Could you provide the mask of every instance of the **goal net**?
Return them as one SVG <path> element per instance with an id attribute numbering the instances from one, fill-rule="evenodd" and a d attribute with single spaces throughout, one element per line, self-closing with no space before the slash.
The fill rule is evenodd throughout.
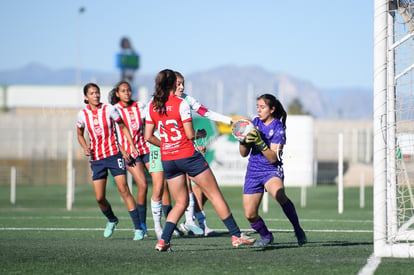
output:
<path id="1" fill-rule="evenodd" d="M 414 149 L 414 0 L 375 0 L 374 15 L 374 115 L 373 119 L 374 137 L 374 252 L 377 257 L 414 257 Z"/>

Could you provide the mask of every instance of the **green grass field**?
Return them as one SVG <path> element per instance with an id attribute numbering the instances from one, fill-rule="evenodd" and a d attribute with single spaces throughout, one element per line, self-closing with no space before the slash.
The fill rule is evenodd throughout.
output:
<path id="1" fill-rule="evenodd" d="M 142 241 L 132 241 L 133 234 L 132 223 L 115 187 L 108 186 L 108 197 L 120 222 L 113 236 L 107 240 L 102 236 L 106 220 L 99 210 L 94 199 L 92 186 L 85 185 L 77 186 L 74 205 L 71 211 L 66 211 L 66 186 L 18 186 L 16 205 L 10 204 L 9 186 L 0 184 L 0 274 L 214 274 L 357 274 L 365 265 L 369 256 L 373 253 L 372 188 L 366 188 L 366 206 L 362 210 L 359 206 L 359 188 L 346 188 L 344 192 L 344 214 L 337 214 L 337 190 L 335 186 L 321 186 L 307 188 L 307 206 L 300 208 L 300 188 L 287 188 L 287 194 L 295 204 L 303 227 L 307 233 L 308 243 L 302 247 L 298 247 L 290 224 L 277 203 L 270 200 L 268 213 L 262 213 L 262 217 L 275 236 L 275 243 L 263 249 L 248 247 L 232 248 L 231 239 L 210 203 L 205 204 L 209 226 L 221 233 L 218 237 L 205 238 L 188 236 L 180 238 L 175 236 L 171 241 L 173 252 L 157 252 L 154 248 L 157 241 L 154 233 L 150 207 L 147 212 L 147 221 L 150 236 Z M 241 187 L 222 187 L 223 192 L 242 231 L 252 231 L 243 215 Z M 414 274 L 414 261 L 410 259 L 383 259 L 374 274 Z"/>

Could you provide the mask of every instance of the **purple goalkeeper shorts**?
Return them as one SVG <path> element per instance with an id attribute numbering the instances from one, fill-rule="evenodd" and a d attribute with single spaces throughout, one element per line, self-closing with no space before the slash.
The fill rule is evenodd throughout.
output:
<path id="1" fill-rule="evenodd" d="M 255 171 L 253 172 L 248 170 L 245 176 L 245 180 L 243 194 L 250 194 L 263 193 L 265 188 L 264 187 L 267 182 L 272 178 L 276 177 L 281 179 L 283 182 L 284 176 L 284 172 L 282 167 L 276 167 L 275 170 L 271 171 Z"/>

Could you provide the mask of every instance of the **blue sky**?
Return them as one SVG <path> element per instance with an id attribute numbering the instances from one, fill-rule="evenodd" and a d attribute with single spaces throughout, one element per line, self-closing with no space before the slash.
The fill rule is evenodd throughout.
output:
<path id="1" fill-rule="evenodd" d="M 120 51 L 120 39 L 125 36 L 129 38 L 141 58 L 141 66 L 138 73 L 154 74 L 165 68 L 179 70 L 185 75 L 226 65 L 257 65 L 270 72 L 282 72 L 310 82 L 320 88 L 354 87 L 371 88 L 373 67 L 373 0 L 351 0 L 343 1 L 321 0 L 310 1 L 262 0 L 251 1 L 235 0 L 217 0 L 201 1 L 193 0 L 159 1 L 119 0 L 40 0 L 36 1 L 14 0 L 0 2 L 0 70 L 16 69 L 33 62 L 40 63 L 53 69 L 76 68 L 79 63 L 81 68 L 110 72 L 119 70 L 115 67 L 115 54 Z M 78 12 L 80 7 L 87 9 L 82 14 Z M 80 51 L 80 64 L 77 57 Z"/>

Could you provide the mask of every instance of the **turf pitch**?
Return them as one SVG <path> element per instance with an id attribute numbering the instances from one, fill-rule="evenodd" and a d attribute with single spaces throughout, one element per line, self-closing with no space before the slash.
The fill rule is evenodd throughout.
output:
<path id="1" fill-rule="evenodd" d="M 9 186 L 0 184 L 0 274 L 199 274 L 357 274 L 366 264 L 368 259 L 373 252 L 372 187 L 367 187 L 365 191 L 365 208 L 359 208 L 359 188 L 344 188 L 344 214 L 338 214 L 337 191 L 336 186 L 316 186 L 307 188 L 306 207 L 300 207 L 300 188 L 287 187 L 287 194 L 295 204 L 301 223 L 307 234 L 308 243 L 302 247 L 298 247 L 291 225 L 276 202 L 269 200 L 269 213 L 260 213 L 275 237 L 275 243 L 263 249 L 248 247 L 232 248 L 231 239 L 215 212 L 211 204 L 207 202 L 205 209 L 210 227 L 221 234 L 217 237 L 196 237 L 192 236 L 174 237 L 171 241 L 173 252 L 157 252 L 154 248 L 157 241 L 154 233 L 150 207 L 147 212 L 147 222 L 149 229 L 149 236 L 142 241 L 132 241 L 133 233 L 131 220 L 115 187 L 109 185 L 107 190 L 109 199 L 120 222 L 112 237 L 108 239 L 103 238 L 103 231 L 106 221 L 96 205 L 92 186 L 82 185 L 76 187 L 75 200 L 72 211 L 66 211 L 66 186 L 17 186 L 16 204 L 10 204 Z M 243 214 L 241 187 L 221 187 L 222 191 L 242 231 L 249 232 L 258 237 L 250 228 Z M 374 274 L 414 274 L 413 259 L 391 259 L 382 259 Z M 135 185 L 132 192 L 136 193 Z M 149 189 L 148 201 L 151 193 Z"/>

